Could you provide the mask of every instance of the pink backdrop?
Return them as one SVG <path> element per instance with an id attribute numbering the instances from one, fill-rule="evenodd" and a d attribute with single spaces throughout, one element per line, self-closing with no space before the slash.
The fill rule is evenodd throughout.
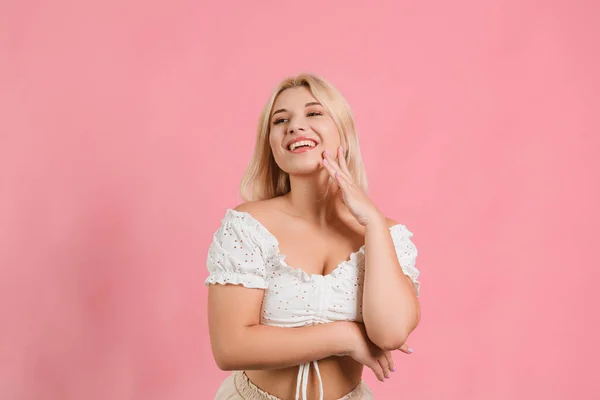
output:
<path id="1" fill-rule="evenodd" d="M 600 8 L 597 1 L 482 1 L 296 2 L 137 1 L 55 2 L 3 0 L 0 9 L 0 399 L 173 400 L 210 399 L 226 373 L 217 369 L 210 353 L 205 312 L 206 250 L 225 210 L 238 204 L 237 185 L 251 154 L 258 115 L 272 88 L 282 77 L 306 70 L 324 75 L 343 91 L 355 111 L 373 199 L 386 214 L 408 225 L 420 250 L 422 322 L 409 340 L 414 355 L 395 354 L 399 371 L 387 383 L 377 383 L 369 370 L 364 373 L 378 399 L 597 399 L 599 342 L 598 179 L 600 65 L 597 20 Z"/>

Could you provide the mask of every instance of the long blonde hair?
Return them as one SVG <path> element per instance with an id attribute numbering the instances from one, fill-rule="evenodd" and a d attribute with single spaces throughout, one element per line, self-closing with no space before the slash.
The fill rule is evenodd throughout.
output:
<path id="1" fill-rule="evenodd" d="M 332 118 L 339 132 L 341 144 L 345 150 L 345 158 L 350 172 L 354 181 L 366 192 L 368 188 L 365 169 L 360 152 L 358 137 L 352 112 L 347 102 L 340 92 L 330 83 L 323 78 L 310 74 L 302 74 L 287 78 L 280 82 L 263 109 L 259 121 L 254 153 L 242 178 L 240 186 L 240 194 L 244 201 L 266 200 L 289 193 L 291 189 L 289 175 L 277 165 L 273 156 L 269 142 L 271 111 L 278 95 L 286 89 L 298 87 L 306 87 Z"/>

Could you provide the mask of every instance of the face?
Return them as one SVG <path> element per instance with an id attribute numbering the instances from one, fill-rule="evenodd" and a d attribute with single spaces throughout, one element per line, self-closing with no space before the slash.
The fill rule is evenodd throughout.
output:
<path id="1" fill-rule="evenodd" d="M 280 168 L 290 174 L 304 174 L 313 172 L 322 167 L 322 154 L 327 149 L 334 159 L 337 153 L 337 149 L 340 144 L 340 135 L 334 122 L 325 109 L 312 95 L 306 87 L 289 88 L 279 94 L 274 104 L 270 120 L 270 134 L 269 141 L 276 162 Z"/>

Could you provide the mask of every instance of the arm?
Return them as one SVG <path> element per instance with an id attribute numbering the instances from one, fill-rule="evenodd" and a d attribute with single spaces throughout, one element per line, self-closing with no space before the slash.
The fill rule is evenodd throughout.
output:
<path id="1" fill-rule="evenodd" d="M 337 322 L 297 328 L 273 327 L 259 324 L 262 300 L 264 293 L 262 289 L 251 289 L 236 285 L 211 285 L 209 289 L 208 310 L 209 330 L 213 354 L 218 367 L 223 370 L 277 369 L 299 365 L 314 360 L 318 360 L 332 356 L 350 353 L 356 340 L 357 328 L 353 322 Z"/>
<path id="2" fill-rule="evenodd" d="M 416 292 L 418 287 L 405 277 L 404 272 L 399 263 L 395 245 L 386 219 L 369 198 L 361 186 L 355 182 L 346 162 L 344 150 L 340 145 L 335 160 L 326 150 L 323 154 L 323 165 L 341 189 L 343 202 L 360 224 L 365 226 L 365 276 L 363 290 L 363 319 L 369 339 L 383 350 L 391 350 L 400 348 L 417 325 L 420 318 L 420 310 Z M 410 246 L 415 250 L 413 243 L 405 242 Z"/>
<path id="3" fill-rule="evenodd" d="M 392 238 L 390 234 L 389 226 L 395 224 L 392 220 L 390 225 L 384 216 L 380 215 L 374 218 L 370 218 L 366 226 L 365 241 L 365 274 L 363 298 L 363 317 L 368 336 L 376 345 L 385 350 L 397 349 L 401 347 L 418 324 L 420 319 L 420 308 L 414 286 L 410 278 L 403 273 L 398 258 Z"/>

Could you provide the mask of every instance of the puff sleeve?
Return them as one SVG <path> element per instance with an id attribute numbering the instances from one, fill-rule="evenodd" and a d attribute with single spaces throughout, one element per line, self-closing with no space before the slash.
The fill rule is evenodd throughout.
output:
<path id="1" fill-rule="evenodd" d="M 421 272 L 415 267 L 418 252 L 416 246 L 411 240 L 411 238 L 414 234 L 407 229 L 405 225 L 397 224 L 391 228 L 391 234 L 398 259 L 404 274 L 408 276 L 412 281 L 415 288 L 417 297 L 419 296 L 420 290 L 420 283 L 418 279 Z"/>
<path id="2" fill-rule="evenodd" d="M 206 263 L 209 274 L 204 283 L 206 287 L 211 284 L 240 284 L 248 288 L 268 289 L 265 264 L 262 254 L 260 235 L 255 226 L 229 211 L 222 220 L 222 224 L 214 234 L 212 242 L 209 247 Z"/>

